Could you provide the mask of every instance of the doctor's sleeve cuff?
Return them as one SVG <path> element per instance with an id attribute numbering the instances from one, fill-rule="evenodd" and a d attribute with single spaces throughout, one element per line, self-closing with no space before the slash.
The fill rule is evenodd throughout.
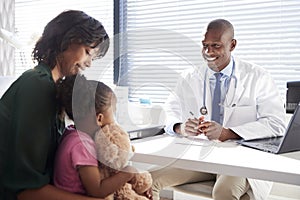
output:
<path id="1" fill-rule="evenodd" d="M 174 125 L 179 123 L 183 123 L 181 122 L 180 122 L 177 120 L 171 120 L 173 121 L 169 121 L 166 123 L 166 127 L 164 128 L 166 133 L 173 136 L 176 135 L 178 134 L 174 131 Z"/>

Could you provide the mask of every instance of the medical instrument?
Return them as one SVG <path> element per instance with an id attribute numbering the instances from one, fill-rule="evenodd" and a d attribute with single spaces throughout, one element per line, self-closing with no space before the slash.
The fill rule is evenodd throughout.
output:
<path id="1" fill-rule="evenodd" d="M 203 86 L 204 84 L 203 100 L 203 105 L 200 109 L 201 116 L 202 115 L 207 115 L 208 113 L 206 105 L 206 90 L 207 72 L 208 71 L 206 68 L 204 82 Z M 235 62 L 233 59 L 233 63 L 232 72 L 229 78 L 229 82 L 228 80 L 229 84 L 233 78 L 235 82 L 234 89 L 235 89 L 234 92 L 234 96 L 235 96 L 237 85 L 237 80 L 235 75 L 234 74 L 235 66 Z M 225 102 L 227 99 L 227 93 L 226 91 Z M 232 107 L 235 107 L 236 105 L 237 104 L 232 104 Z M 222 106 L 224 105 L 219 105 Z"/>
<path id="2" fill-rule="evenodd" d="M 208 111 L 207 113 L 207 107 L 206 109 L 205 102 L 204 104 L 200 109 L 200 113 L 203 115 L 207 115 Z"/>
<path id="3" fill-rule="evenodd" d="M 194 114 L 191 110 L 189 113 L 195 118 Z"/>
<path id="4" fill-rule="evenodd" d="M 195 116 L 193 112 L 192 111 L 188 112 L 193 116 L 195 120 L 198 120 Z M 194 130 L 197 130 L 198 128 L 198 126 L 196 126 L 195 125 Z M 199 121 L 198 124 L 199 126 Z"/>

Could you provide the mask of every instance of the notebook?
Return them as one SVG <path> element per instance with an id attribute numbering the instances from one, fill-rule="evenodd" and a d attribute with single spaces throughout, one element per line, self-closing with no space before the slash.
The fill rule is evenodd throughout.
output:
<path id="1" fill-rule="evenodd" d="M 277 137 L 260 139 L 250 140 L 242 140 L 238 142 L 244 146 L 245 146 L 253 148 L 272 153 L 277 154 L 286 153 L 300 150 L 300 103 L 298 103 L 293 115 L 290 120 L 289 124 L 284 135 L 285 136 Z"/>
<path id="2" fill-rule="evenodd" d="M 127 128 L 127 131 L 129 135 L 130 140 L 139 139 L 147 137 L 149 137 L 162 134 L 164 133 L 164 125 L 149 125 L 151 126 L 143 127 L 144 128 L 139 127 L 131 128 L 129 131 Z"/>

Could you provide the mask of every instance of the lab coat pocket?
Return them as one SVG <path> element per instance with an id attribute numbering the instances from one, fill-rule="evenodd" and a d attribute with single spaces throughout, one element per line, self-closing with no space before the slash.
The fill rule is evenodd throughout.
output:
<path id="1" fill-rule="evenodd" d="M 248 122 L 252 122 L 256 120 L 257 119 L 256 110 L 256 106 L 254 105 L 252 106 L 238 106 L 225 108 L 225 116 L 224 116 L 227 121 L 226 125 L 229 126 L 237 126 Z"/>

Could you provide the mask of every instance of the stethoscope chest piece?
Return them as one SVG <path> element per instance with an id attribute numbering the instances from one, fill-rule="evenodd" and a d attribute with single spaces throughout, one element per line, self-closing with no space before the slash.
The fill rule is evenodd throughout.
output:
<path id="1" fill-rule="evenodd" d="M 206 106 L 202 106 L 200 109 L 200 113 L 203 115 L 207 115 L 207 110 Z"/>

